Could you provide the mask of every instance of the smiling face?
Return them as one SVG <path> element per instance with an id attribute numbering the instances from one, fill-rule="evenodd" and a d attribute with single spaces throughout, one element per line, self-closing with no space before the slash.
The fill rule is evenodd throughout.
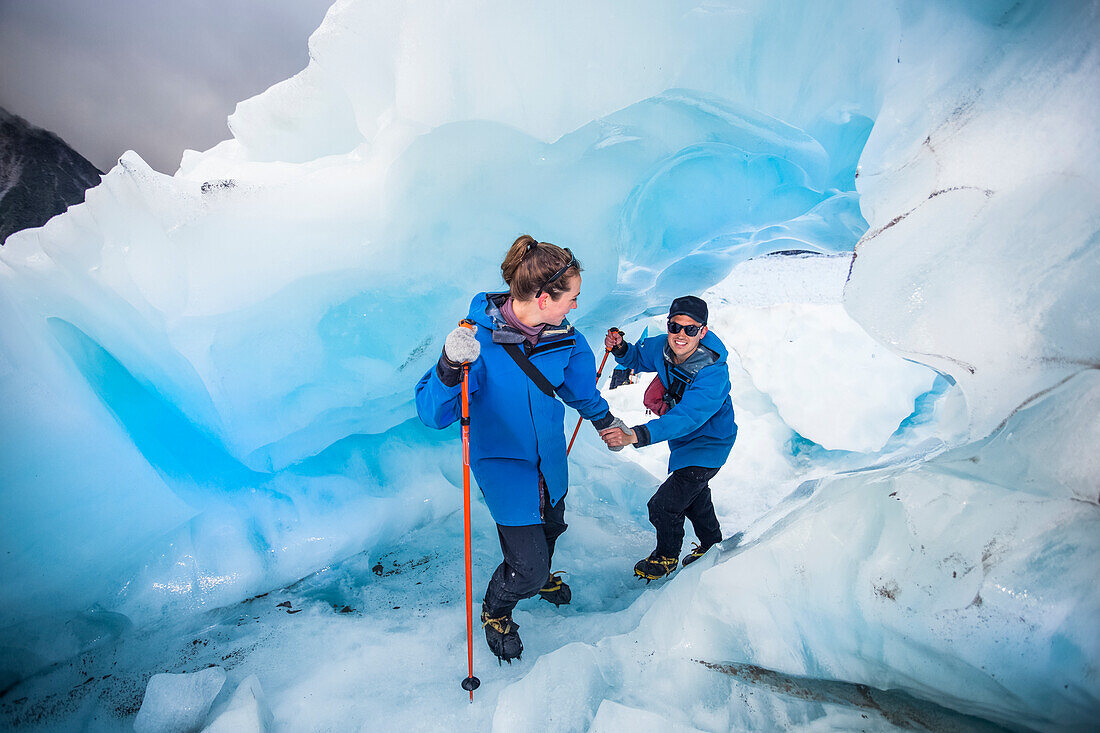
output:
<path id="1" fill-rule="evenodd" d="M 676 358 L 677 363 L 684 362 L 696 349 L 708 330 L 706 326 L 685 315 L 676 315 L 669 319 L 669 323 L 673 323 L 683 326 L 691 326 L 700 327 L 698 332 L 694 337 L 690 336 L 683 330 L 675 334 L 670 331 L 668 335 L 668 344 Z"/>
<path id="2" fill-rule="evenodd" d="M 539 307 L 539 319 L 545 324 L 555 326 L 561 325 L 570 310 L 577 308 L 577 303 L 581 285 L 581 276 L 577 274 L 569 280 L 567 290 L 559 295 L 557 299 L 547 294 L 540 295 L 537 300 Z"/>

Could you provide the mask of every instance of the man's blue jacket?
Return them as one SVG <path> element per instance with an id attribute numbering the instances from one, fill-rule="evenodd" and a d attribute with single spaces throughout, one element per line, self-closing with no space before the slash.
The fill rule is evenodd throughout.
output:
<path id="1" fill-rule="evenodd" d="M 632 345 L 625 342 L 626 352 L 615 356 L 617 363 L 638 372 L 656 372 L 674 404 L 664 415 L 635 428 L 638 441 L 636 447 L 667 440 L 671 450 L 668 468 L 669 472 L 688 466 L 719 468 L 725 463 L 734 444 L 737 431 L 730 393 L 731 387 L 727 362 L 728 352 L 716 335 L 709 330 L 694 353 L 683 364 L 675 364 L 664 335 L 644 339 Z"/>
<path id="2" fill-rule="evenodd" d="M 470 465 L 495 522 L 509 527 L 542 523 L 537 474 L 543 474 L 552 506 L 562 499 L 569 488 L 563 403 L 543 393 L 506 352 L 502 343 L 518 343 L 534 366 L 546 377 L 562 400 L 587 419 L 609 424 L 609 406 L 597 390 L 595 360 L 587 340 L 568 323 L 545 327 L 536 346 L 530 348 L 521 333 L 507 325 L 499 311 L 508 295 L 481 293 L 472 299 L 468 319 L 478 325 L 476 335 L 481 347 L 480 357 L 470 367 Z M 423 376 L 415 388 L 416 407 L 421 420 L 430 427 L 444 428 L 461 418 L 461 384 L 450 387 L 441 378 L 442 362 Z"/>

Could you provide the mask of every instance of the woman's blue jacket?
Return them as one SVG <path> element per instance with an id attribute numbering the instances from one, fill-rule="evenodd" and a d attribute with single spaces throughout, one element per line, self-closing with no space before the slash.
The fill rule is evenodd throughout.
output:
<path id="1" fill-rule="evenodd" d="M 625 354 L 615 356 L 617 363 L 638 372 L 656 372 L 667 391 L 677 394 L 675 404 L 665 414 L 640 426 L 636 431 L 639 440 L 636 447 L 667 440 L 671 450 L 668 467 L 669 472 L 688 466 L 719 468 L 725 463 L 735 442 L 737 431 L 730 394 L 731 388 L 727 363 L 728 352 L 716 335 L 709 330 L 693 354 L 682 364 L 674 364 L 664 335 L 639 340 L 636 344 L 625 344 Z"/>
<path id="2" fill-rule="evenodd" d="M 543 393 L 506 352 L 502 343 L 519 343 L 533 365 L 553 384 L 558 395 L 586 419 L 610 422 L 608 405 L 596 387 L 595 359 L 586 339 L 567 322 L 545 327 L 535 348 L 528 345 L 521 333 L 507 325 L 499 311 L 508 294 L 480 293 L 472 299 L 468 319 L 478 325 L 476 335 L 481 347 L 480 357 L 470 367 L 470 465 L 495 522 L 509 527 L 542 523 L 537 474 L 543 474 L 552 506 L 562 499 L 569 488 L 563 403 Z M 444 428 L 461 418 L 461 384 L 449 388 L 441 379 L 439 365 L 424 375 L 415 387 L 415 402 L 420 419 L 429 427 Z"/>

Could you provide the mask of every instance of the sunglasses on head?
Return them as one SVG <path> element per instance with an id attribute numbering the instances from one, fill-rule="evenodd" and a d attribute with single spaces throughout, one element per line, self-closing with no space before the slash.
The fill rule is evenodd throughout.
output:
<path id="1" fill-rule="evenodd" d="M 538 290 L 536 294 L 536 299 L 551 285 L 560 278 L 571 268 L 577 266 L 577 260 L 569 248 L 564 248 L 565 253 L 569 255 L 570 261 L 563 267 L 555 272 Z"/>
<path id="2" fill-rule="evenodd" d="M 672 321 L 668 321 L 667 328 L 668 332 L 672 334 L 677 334 L 682 331 L 689 337 L 696 337 L 700 331 L 704 326 L 698 325 L 683 325 Z"/>

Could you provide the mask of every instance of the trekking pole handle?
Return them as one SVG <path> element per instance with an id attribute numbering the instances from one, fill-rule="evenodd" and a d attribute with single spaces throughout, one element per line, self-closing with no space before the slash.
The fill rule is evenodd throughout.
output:
<path id="1" fill-rule="evenodd" d="M 620 329 L 616 327 L 611 327 L 613 328 L 608 329 L 607 334 L 609 335 L 613 333 L 616 333 L 625 341 L 626 334 Z M 605 346 L 605 356 L 606 358 L 606 353 L 610 353 L 612 349 Z M 602 363 L 600 369 L 597 373 L 597 379 L 602 371 L 603 365 Z"/>

